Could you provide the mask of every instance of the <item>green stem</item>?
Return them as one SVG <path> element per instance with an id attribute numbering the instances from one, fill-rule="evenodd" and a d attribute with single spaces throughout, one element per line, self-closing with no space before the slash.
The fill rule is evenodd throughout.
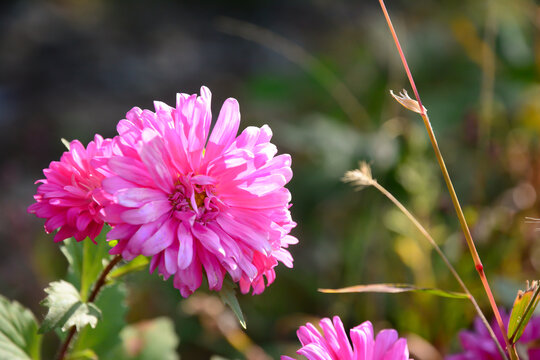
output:
<path id="1" fill-rule="evenodd" d="M 380 4 L 398 51 L 408 78 L 420 108 L 420 113 L 427 131 L 438 162 L 442 172 L 463 232 L 477 271 L 488 298 L 498 324 L 502 334 L 511 359 L 518 359 L 517 354 L 513 351 L 509 341 L 507 332 L 495 301 L 484 271 L 483 266 L 471 235 L 460 204 L 441 153 L 434 133 L 431 124 L 422 104 L 420 97 L 410 70 L 396 33 L 384 3 L 384 0 L 379 0 Z"/>
<path id="2" fill-rule="evenodd" d="M 107 276 L 111 271 L 122 259 L 121 255 L 116 255 L 103 270 L 100 275 L 94 286 L 93 290 L 88 298 L 87 303 L 94 302 L 97 296 L 103 287 L 106 283 Z M 69 331 L 68 335 L 62 344 L 58 354 L 57 360 L 62 360 L 66 357 L 70 344 L 74 337 L 76 333 L 76 327 L 72 326 Z"/>
<path id="3" fill-rule="evenodd" d="M 275 51 L 299 66 L 308 74 L 314 78 L 334 99 L 344 112 L 356 126 L 362 126 L 369 117 L 367 112 L 344 82 L 317 58 L 295 43 L 271 31 L 248 22 L 242 21 L 227 17 L 220 17 L 216 24 L 219 30 L 231 35 L 237 36 L 244 39 L 255 42 Z"/>

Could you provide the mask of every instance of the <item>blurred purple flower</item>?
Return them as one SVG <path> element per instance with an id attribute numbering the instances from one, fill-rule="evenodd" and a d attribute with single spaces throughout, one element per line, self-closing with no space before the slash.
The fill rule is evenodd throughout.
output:
<path id="1" fill-rule="evenodd" d="M 335 316 L 332 322 L 329 318 L 325 318 L 320 321 L 320 325 L 323 331 L 323 336 L 310 322 L 300 328 L 296 333 L 303 347 L 297 351 L 297 354 L 305 356 L 308 360 L 409 360 L 409 353 L 407 343 L 404 338 L 398 338 L 398 332 L 392 329 L 386 329 L 379 332 L 375 338 L 371 322 L 367 321 L 350 330 L 350 335 L 352 342 L 352 348 L 341 320 L 338 316 Z M 281 356 L 281 360 L 295 360 L 287 356 Z"/>
<path id="2" fill-rule="evenodd" d="M 178 94 L 176 108 L 155 101 L 155 112 L 133 108 L 118 125 L 118 152 L 107 162 L 114 175 L 104 180 L 103 185 L 113 201 L 104 211 L 107 220 L 113 227 L 107 239 L 119 241 L 110 253 L 120 254 L 128 261 L 139 255 L 152 256 L 150 271 L 157 269 L 166 279 L 174 275 L 173 283 L 185 298 L 200 286 L 204 269 L 210 290 L 220 290 L 226 273 L 238 284 L 242 292 L 261 293 L 266 287 L 264 276 L 269 286 L 275 278 L 274 268 L 280 261 L 291 268 L 293 260 L 286 248 L 298 240 L 288 234 L 295 225 L 289 211 L 290 193 L 284 186 L 292 177 L 290 154 L 275 156 L 277 149 L 270 141 L 272 133 L 268 126 L 247 128 L 237 137 L 240 120 L 239 103 L 232 98 L 225 101 L 213 130 L 209 136 L 211 117 L 211 92 L 204 86 L 200 95 Z"/>
<path id="3" fill-rule="evenodd" d="M 103 139 L 100 135 L 96 135 L 86 148 L 76 139 L 70 143 L 68 152 L 64 152 L 60 160 L 51 162 L 49 168 L 42 170 L 46 178 L 39 180 L 35 183 L 41 183 L 34 198 L 36 202 L 28 207 L 28 212 L 34 214 L 38 217 L 47 219 L 44 226 L 47 234 L 59 229 L 55 236 L 53 241 L 58 242 L 73 236 L 77 241 L 81 241 L 87 237 L 94 240 L 101 231 L 104 223 L 100 211 L 108 201 L 103 194 L 101 187 L 101 182 L 108 173 L 106 167 L 102 167 L 100 163 L 111 154 L 113 141 L 109 139 Z"/>
<path id="4" fill-rule="evenodd" d="M 464 350 L 464 353 L 452 355 L 446 357 L 447 360 L 501 360 L 502 358 L 493 340 L 490 336 L 486 327 L 478 316 L 474 321 L 474 330 L 470 331 L 464 330 L 459 333 L 459 339 Z M 527 353 L 529 359 L 540 359 L 540 316 L 536 316 L 531 318 L 522 335 L 517 344 L 518 353 Z M 505 348 L 504 340 L 501 332 L 495 320 L 493 320 L 491 325 L 499 342 L 503 349 Z M 505 326 L 507 328 L 510 316 L 504 309 L 500 309 L 501 316 Z"/>

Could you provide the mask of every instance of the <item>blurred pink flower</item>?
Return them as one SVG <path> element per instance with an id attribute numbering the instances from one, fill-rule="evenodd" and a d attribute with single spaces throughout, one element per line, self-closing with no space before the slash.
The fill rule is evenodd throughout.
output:
<path id="1" fill-rule="evenodd" d="M 502 359 L 493 340 L 490 336 L 486 327 L 478 316 L 474 322 L 474 331 L 460 331 L 459 338 L 465 352 L 446 357 L 447 360 L 498 360 Z M 530 318 L 531 319 L 517 343 L 518 354 L 527 353 L 529 359 L 540 359 L 540 316 Z M 501 332 L 495 320 L 493 320 L 491 326 L 494 331 L 496 336 L 503 349 L 505 348 L 504 340 Z M 506 328 L 508 325 L 510 315 L 504 309 L 500 309 L 501 317 Z"/>
<path id="2" fill-rule="evenodd" d="M 28 212 L 34 214 L 38 217 L 47 219 L 44 227 L 48 234 L 59 228 L 53 240 L 57 242 L 73 236 L 77 241 L 81 241 L 87 237 L 94 240 L 101 231 L 104 222 L 99 212 L 108 201 L 104 196 L 101 187 L 101 182 L 107 174 L 107 169 L 97 164 L 105 158 L 110 156 L 112 147 L 112 139 L 104 139 L 99 135 L 95 135 L 94 141 L 90 142 L 86 148 L 77 140 L 71 141 L 69 152 L 64 152 L 60 160 L 51 162 L 48 168 L 43 170 L 46 179 L 37 180 L 36 184 L 41 182 L 34 197 L 36 202 L 28 207 Z"/>
<path id="3" fill-rule="evenodd" d="M 111 157 L 108 164 L 114 175 L 103 182 L 104 189 L 112 195 L 113 202 L 105 208 L 106 219 L 113 227 L 107 239 L 119 241 L 110 253 L 120 254 L 129 261 L 138 255 L 152 256 L 150 271 L 157 269 L 166 279 L 174 274 L 174 285 L 186 298 L 201 285 L 204 267 L 210 290 L 220 290 L 226 273 L 239 285 L 242 292 L 261 293 L 265 288 L 265 276 L 269 285 L 275 278 L 274 268 L 279 261 L 291 268 L 293 259 L 286 248 L 298 240 L 288 234 L 295 225 L 289 211 L 291 196 L 284 186 L 292 178 L 291 157 L 287 154 L 275 156 L 277 149 L 270 141 L 272 133 L 268 126 L 247 128 L 237 137 L 240 120 L 239 106 L 235 99 L 226 99 L 210 137 L 211 109 L 211 92 L 202 86 L 200 98 L 196 95 L 178 94 L 176 108 L 155 101 L 155 112 L 133 108 L 118 125 L 118 153 Z"/>
<path id="4" fill-rule="evenodd" d="M 342 321 L 338 316 L 334 316 L 333 321 L 328 318 L 322 319 L 319 324 L 323 331 L 323 336 L 310 322 L 300 328 L 296 333 L 303 347 L 297 351 L 297 354 L 305 356 L 308 360 L 409 360 L 409 353 L 406 340 L 403 338 L 398 338 L 397 332 L 392 329 L 386 329 L 379 332 L 375 339 L 371 322 L 367 321 L 350 330 L 350 335 L 352 342 L 352 347 L 345 331 Z M 287 356 L 281 356 L 281 360 L 295 360 Z"/>

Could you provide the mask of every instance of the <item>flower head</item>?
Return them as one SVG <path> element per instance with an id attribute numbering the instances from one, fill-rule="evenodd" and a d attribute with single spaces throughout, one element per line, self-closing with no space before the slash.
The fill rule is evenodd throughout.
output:
<path id="1" fill-rule="evenodd" d="M 54 238 L 57 242 L 73 236 L 78 242 L 88 237 L 93 240 L 100 233 L 104 223 L 100 211 L 108 201 L 104 196 L 101 187 L 101 182 L 107 174 L 107 168 L 100 166 L 104 159 L 111 155 L 113 139 L 103 139 L 100 135 L 96 135 L 86 148 L 76 139 L 69 144 L 69 150 L 63 154 L 60 160 L 51 162 L 49 168 L 42 170 L 46 178 L 36 181 L 40 184 L 34 197 L 36 202 L 28 207 L 28 212 L 34 214 L 38 217 L 47 219 L 44 226 L 47 234 L 59 229 Z"/>
<path id="2" fill-rule="evenodd" d="M 478 316 L 474 321 L 474 330 L 470 331 L 464 330 L 459 333 L 459 339 L 464 350 L 464 353 L 452 355 L 445 359 L 450 360 L 500 360 L 502 357 L 497 348 L 486 327 Z M 536 316 L 531 318 L 517 344 L 518 353 L 524 352 L 528 354 L 528 359 L 540 359 L 540 316 Z M 501 332 L 495 320 L 493 320 L 491 326 L 499 342 L 503 349 L 505 348 L 505 343 Z M 505 327 L 508 327 L 510 316 L 504 309 L 500 309 L 501 316 Z"/>
<path id="3" fill-rule="evenodd" d="M 275 156 L 278 150 L 270 141 L 272 133 L 268 126 L 247 128 L 237 137 L 240 120 L 239 106 L 235 99 L 226 100 L 210 135 L 211 112 L 210 108 L 211 92 L 203 86 L 201 96 L 178 94 L 175 108 L 155 101 L 155 112 L 133 108 L 118 125 L 118 153 L 112 156 L 108 164 L 114 175 L 104 180 L 103 185 L 113 201 L 104 211 L 107 220 L 113 227 L 107 238 L 119 242 L 111 251 L 129 260 L 138 255 L 152 256 L 150 271 L 157 269 L 166 279 L 174 275 L 174 285 L 186 298 L 201 285 L 204 269 L 210 290 L 220 290 L 227 272 L 245 294 L 252 288 L 255 295 L 265 290 L 265 276 L 269 285 L 275 278 L 274 268 L 279 261 L 292 268 L 292 258 L 286 248 L 298 240 L 288 234 L 295 225 L 289 211 L 290 193 L 284 186 L 292 177 L 290 156 L 286 154 Z"/>
<path id="4" fill-rule="evenodd" d="M 302 346 L 296 353 L 304 356 L 309 360 L 384 360 L 388 359 L 397 360 L 409 360 L 409 353 L 406 340 L 403 338 L 398 338 L 397 332 L 392 329 L 387 329 L 380 331 L 375 338 L 371 322 L 367 321 L 357 326 L 350 330 L 350 335 L 352 342 L 352 347 L 345 331 L 342 321 L 338 316 L 334 316 L 332 320 L 325 318 L 321 320 L 319 324 L 323 331 L 322 336 L 315 326 L 310 323 L 300 327 L 297 334 Z M 287 356 L 282 356 L 280 360 L 295 360 Z"/>

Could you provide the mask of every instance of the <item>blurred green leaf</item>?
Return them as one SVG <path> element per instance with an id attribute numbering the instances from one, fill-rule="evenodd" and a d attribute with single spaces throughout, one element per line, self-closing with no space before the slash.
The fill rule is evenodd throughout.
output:
<path id="1" fill-rule="evenodd" d="M 0 295 L 0 359 L 19 360 L 25 360 L 29 359 L 36 360 L 40 360 L 40 348 L 42 336 L 37 333 L 38 327 L 37 322 L 31 311 L 25 308 L 15 301 L 10 301 L 6 298 Z"/>
<path id="2" fill-rule="evenodd" d="M 145 268 L 149 262 L 148 258 L 142 255 L 135 258 L 124 265 L 117 268 L 110 273 L 108 277 L 113 279 L 121 277 L 129 273 L 139 271 Z"/>
<path id="3" fill-rule="evenodd" d="M 222 288 L 219 294 L 223 302 L 229 306 L 233 311 L 242 327 L 245 329 L 247 328 L 246 323 L 240 305 L 236 296 L 236 286 L 233 282 L 226 278 L 223 283 Z"/>
<path id="4" fill-rule="evenodd" d="M 95 302 L 101 311 L 104 321 L 100 321 L 95 328 L 86 327 L 82 329 L 77 338 L 73 347 L 74 351 L 82 351 L 85 349 L 92 349 L 100 358 L 116 347 L 120 342 L 120 333 L 125 325 L 125 315 L 127 311 L 126 298 L 127 291 L 124 283 L 115 283 L 102 289 Z"/>
<path id="5" fill-rule="evenodd" d="M 540 300 L 540 285 L 538 281 L 534 281 L 532 285 L 525 291 L 518 291 L 511 313 L 508 325 L 508 334 L 510 334 L 510 340 L 512 344 L 516 343 L 522 335 L 524 330 Z"/>
<path id="6" fill-rule="evenodd" d="M 84 349 L 86 350 L 72 352 L 72 353 L 67 356 L 67 360 L 98 360 L 99 358 L 95 352 L 93 350 L 89 349 Z"/>
<path id="7" fill-rule="evenodd" d="M 167 318 L 158 318 L 145 321 L 130 325 L 124 328 L 120 334 L 122 342 L 113 352 L 101 358 L 103 360 L 178 360 L 179 358 L 176 352 L 176 348 L 179 344 L 179 340 L 175 332 L 173 322 Z"/>
<path id="8" fill-rule="evenodd" d="M 95 244 L 87 238 L 81 243 L 72 238 L 66 240 L 61 250 L 66 257 L 69 263 L 68 274 L 68 280 L 79 288 L 82 301 L 86 301 L 92 284 L 96 281 L 100 273 L 110 259 L 108 252 L 110 248 L 107 243 L 106 239 L 106 235 L 111 228 L 105 225 L 99 236 L 95 240 Z"/>
<path id="9" fill-rule="evenodd" d="M 101 318 L 101 312 L 95 304 L 82 302 L 80 295 L 76 288 L 71 283 L 61 280 L 49 284 L 45 291 L 48 295 L 41 304 L 48 307 L 48 312 L 39 329 L 39 333 L 44 333 L 59 327 L 64 331 L 68 330 L 71 326 L 76 326 L 78 332 L 87 325 L 95 327 L 99 318 Z"/>
<path id="10" fill-rule="evenodd" d="M 448 291 L 434 288 L 422 288 L 407 284 L 399 284 L 384 283 L 380 284 L 376 284 L 360 285 L 336 289 L 319 289 L 320 292 L 327 293 L 360 293 L 365 292 L 388 293 L 417 292 L 426 293 L 443 297 L 461 299 L 468 299 L 468 295 L 464 293 Z"/>

